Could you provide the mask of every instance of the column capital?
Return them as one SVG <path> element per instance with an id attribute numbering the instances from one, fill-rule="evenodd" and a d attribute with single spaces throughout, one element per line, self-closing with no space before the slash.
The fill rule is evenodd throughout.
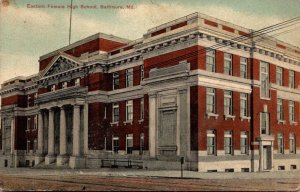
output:
<path id="1" fill-rule="evenodd" d="M 157 92 L 150 92 L 148 93 L 149 97 L 150 98 L 156 98 L 157 96 Z"/>

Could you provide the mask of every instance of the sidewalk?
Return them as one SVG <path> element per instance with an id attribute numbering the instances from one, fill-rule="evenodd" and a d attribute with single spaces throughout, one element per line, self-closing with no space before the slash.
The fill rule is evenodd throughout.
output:
<path id="1" fill-rule="evenodd" d="M 92 175 L 96 176 L 105 177 L 109 176 L 111 177 L 115 176 L 128 177 L 153 177 L 176 178 L 181 178 L 181 172 L 176 170 L 177 171 L 169 170 L 152 170 L 130 169 L 117 169 L 106 168 L 92 169 L 80 169 L 76 170 L 70 169 L 42 169 L 20 168 L 10 168 L 8 169 L 0 169 L 0 174 L 7 175 L 21 175 L 28 176 L 51 175 Z M 241 173 L 206 173 L 202 173 L 190 171 L 183 171 L 183 177 L 186 179 L 190 178 L 205 179 L 270 179 L 293 178 L 299 178 L 299 184 L 300 182 L 300 171 L 279 171 L 273 172 L 253 173 L 249 172 Z"/>

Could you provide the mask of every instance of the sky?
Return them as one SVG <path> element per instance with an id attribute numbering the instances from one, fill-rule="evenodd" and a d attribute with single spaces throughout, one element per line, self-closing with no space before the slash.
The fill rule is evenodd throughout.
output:
<path id="1" fill-rule="evenodd" d="M 140 38 L 145 34 L 148 29 L 183 16 L 196 12 L 200 12 L 244 27 L 256 30 L 293 18 L 300 16 L 300 0 L 183 0 L 84 0 L 73 0 L 72 30 L 71 43 L 99 32 L 111 34 L 132 40 Z M 60 48 L 67 45 L 69 40 L 69 22 L 70 8 L 66 7 L 70 4 L 71 0 L 0 0 L 0 85 L 6 80 L 18 76 L 27 76 L 38 72 L 38 61 L 40 56 Z M 284 33 L 276 37 L 279 39 L 300 47 L 300 24 L 289 27 L 289 33 Z M 121 6 L 125 7 L 128 5 L 132 6 L 132 9 L 127 9 L 99 8 L 102 6 Z M 96 5 L 99 9 L 93 9 L 81 8 L 81 5 L 88 6 Z"/>

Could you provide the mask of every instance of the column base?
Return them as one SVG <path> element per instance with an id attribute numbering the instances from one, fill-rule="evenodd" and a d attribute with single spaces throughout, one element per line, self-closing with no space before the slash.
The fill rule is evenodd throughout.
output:
<path id="1" fill-rule="evenodd" d="M 69 165 L 72 169 L 79 168 L 85 168 L 86 166 L 86 158 L 81 156 L 71 156 L 69 161 Z"/>
<path id="2" fill-rule="evenodd" d="M 35 155 L 35 166 L 36 166 L 43 162 L 44 160 L 45 162 L 45 157 L 41 155 L 37 155 L 36 157 Z"/>
<path id="3" fill-rule="evenodd" d="M 61 166 L 67 164 L 68 160 L 69 160 L 69 156 L 63 155 L 59 155 L 57 158 L 57 166 Z"/>
<path id="4" fill-rule="evenodd" d="M 56 156 L 52 155 L 47 155 L 45 158 L 45 165 L 48 165 L 54 163 L 56 159 Z"/>

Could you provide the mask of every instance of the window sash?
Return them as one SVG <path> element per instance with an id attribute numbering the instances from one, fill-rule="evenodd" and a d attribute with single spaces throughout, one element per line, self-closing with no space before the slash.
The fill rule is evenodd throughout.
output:
<path id="1" fill-rule="evenodd" d="M 129 69 L 127 69 L 126 72 L 126 87 L 130 87 L 133 86 L 133 69 L 131 68 Z"/>
<path id="2" fill-rule="evenodd" d="M 232 141 L 232 135 L 228 136 L 230 137 L 226 137 L 225 135 L 224 140 L 224 146 L 225 154 L 232 154 L 232 146 L 233 148 Z"/>
<path id="3" fill-rule="evenodd" d="M 224 114 L 226 115 L 230 115 L 234 114 L 231 112 L 233 111 L 232 108 L 233 108 L 232 103 L 232 92 L 230 91 L 225 91 L 224 94 Z"/>
<path id="4" fill-rule="evenodd" d="M 261 69 L 260 73 L 261 79 L 261 96 L 264 97 L 268 98 L 269 96 L 269 64 L 265 62 L 261 62 L 260 64 L 261 66 L 260 71 Z"/>
<path id="5" fill-rule="evenodd" d="M 211 136 L 208 136 L 207 139 L 207 151 L 208 155 L 214 155 L 215 153 L 215 135 Z"/>
<path id="6" fill-rule="evenodd" d="M 289 86 L 290 88 L 294 88 L 294 79 L 295 81 L 294 75 L 294 71 L 291 71 L 290 69 L 289 74 Z"/>
<path id="7" fill-rule="evenodd" d="M 295 108 L 294 101 L 289 101 L 289 118 L 290 122 L 294 122 L 295 120 Z"/>
<path id="8" fill-rule="evenodd" d="M 211 72 L 215 72 L 215 51 L 213 50 L 206 50 L 206 70 Z"/>
<path id="9" fill-rule="evenodd" d="M 279 120 L 283 120 L 284 118 L 283 104 L 283 100 L 281 99 L 277 99 L 277 119 Z"/>
<path id="10" fill-rule="evenodd" d="M 118 89 L 119 89 L 119 74 L 116 72 L 117 73 L 113 73 L 113 90 Z"/>
<path id="11" fill-rule="evenodd" d="M 276 70 L 276 84 L 282 86 L 283 84 L 283 68 L 279 67 L 277 67 Z"/>
<path id="12" fill-rule="evenodd" d="M 294 137 L 290 137 L 289 140 L 289 149 L 290 153 L 295 153 L 295 138 Z"/>
<path id="13" fill-rule="evenodd" d="M 117 104 L 113 104 L 113 122 L 118 122 L 119 120 L 119 105 Z"/>
<path id="14" fill-rule="evenodd" d="M 140 104 L 140 111 L 141 111 L 140 115 L 140 119 L 144 119 L 144 98 L 142 98 Z"/>
<path id="15" fill-rule="evenodd" d="M 216 107 L 215 102 L 215 90 L 212 88 L 207 88 L 206 104 L 206 109 L 207 113 L 214 113 L 216 112 L 215 107 Z"/>
<path id="16" fill-rule="evenodd" d="M 261 125 L 261 134 L 268 134 L 269 126 L 269 122 L 268 122 L 269 120 L 268 113 L 264 112 L 262 112 L 260 116 L 261 116 L 260 127 Z"/>
<path id="17" fill-rule="evenodd" d="M 241 153 L 242 154 L 247 154 L 248 152 L 248 140 L 247 135 L 241 135 L 240 141 Z"/>
<path id="18" fill-rule="evenodd" d="M 284 140 L 283 142 L 283 136 L 282 135 L 278 135 L 278 153 L 279 153 L 283 154 L 284 152 L 284 148 L 283 146 L 284 142 L 283 144 Z"/>
<path id="19" fill-rule="evenodd" d="M 240 113 L 242 117 L 247 117 L 248 115 L 248 95 L 244 93 L 241 93 L 240 98 Z"/>

